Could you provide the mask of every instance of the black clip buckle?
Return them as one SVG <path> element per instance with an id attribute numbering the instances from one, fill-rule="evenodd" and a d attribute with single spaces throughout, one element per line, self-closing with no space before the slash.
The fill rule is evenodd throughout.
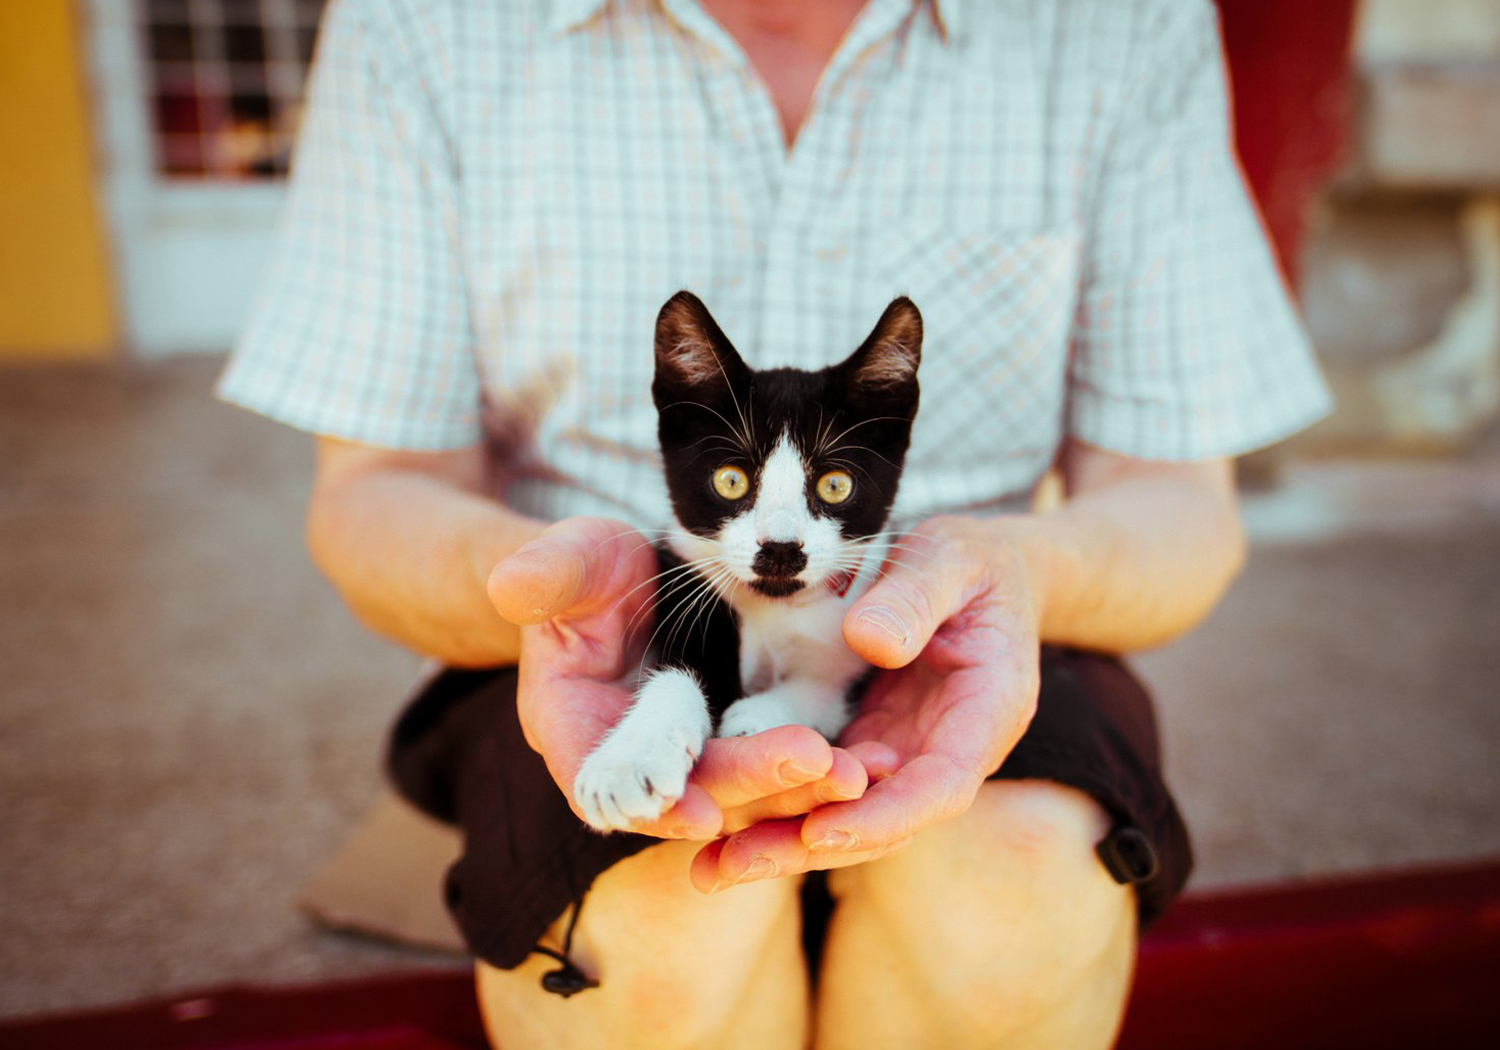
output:
<path id="1" fill-rule="evenodd" d="M 570 962 L 566 962 L 563 967 L 549 971 L 542 976 L 541 984 L 546 991 L 566 998 L 590 988 L 598 987 L 599 983 L 596 979 L 590 978 Z"/>
<path id="2" fill-rule="evenodd" d="M 1138 828 L 1132 825 L 1120 825 L 1113 829 L 1095 848 L 1096 852 L 1104 866 L 1118 884 L 1134 884 L 1148 881 L 1156 875 L 1159 869 L 1159 862 L 1155 850 L 1147 836 Z"/>

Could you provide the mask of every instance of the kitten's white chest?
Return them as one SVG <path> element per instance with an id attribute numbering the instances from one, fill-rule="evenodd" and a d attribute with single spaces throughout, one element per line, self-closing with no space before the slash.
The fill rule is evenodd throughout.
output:
<path id="1" fill-rule="evenodd" d="M 857 585 L 844 597 L 822 594 L 801 603 L 770 599 L 746 602 L 736 608 L 741 620 L 740 643 L 741 687 L 746 694 L 760 692 L 793 678 L 806 678 L 831 684 L 848 682 L 862 672 L 867 665 L 847 647 L 842 638 L 842 621 L 849 607 L 867 585 Z"/>

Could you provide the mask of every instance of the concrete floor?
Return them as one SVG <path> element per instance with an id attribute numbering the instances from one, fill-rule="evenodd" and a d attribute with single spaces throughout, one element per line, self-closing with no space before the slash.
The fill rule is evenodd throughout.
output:
<path id="1" fill-rule="evenodd" d="M 0 370 L 0 889 L 0 1015 L 72 1008 L 228 981 L 287 982 L 399 968 L 460 965 L 457 959 L 317 930 L 292 907 L 293 896 L 378 791 L 377 753 L 416 660 L 362 633 L 309 566 L 300 546 L 300 513 L 311 465 L 307 440 L 208 399 L 216 361 L 192 358 L 146 368 Z M 1283 487 L 1248 501 L 1256 542 L 1250 567 L 1220 610 L 1193 636 L 1138 663 L 1159 692 L 1170 773 L 1200 848 L 1196 888 L 1497 855 L 1500 848 L 1500 462 L 1493 447 L 1456 464 L 1308 464 L 1292 468 Z"/>

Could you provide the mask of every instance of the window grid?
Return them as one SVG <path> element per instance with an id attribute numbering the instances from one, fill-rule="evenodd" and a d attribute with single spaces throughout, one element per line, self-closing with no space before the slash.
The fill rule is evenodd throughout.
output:
<path id="1" fill-rule="evenodd" d="M 302 93 L 324 0 L 134 0 L 150 95 L 156 172 L 175 179 L 271 179 L 285 176 L 301 105 Z"/>

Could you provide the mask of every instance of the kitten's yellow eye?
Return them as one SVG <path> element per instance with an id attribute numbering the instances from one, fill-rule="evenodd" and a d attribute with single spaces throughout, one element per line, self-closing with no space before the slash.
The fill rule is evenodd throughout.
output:
<path id="1" fill-rule="evenodd" d="M 824 503 L 835 504 L 841 503 L 848 499 L 852 492 L 853 480 L 850 474 L 841 470 L 834 470 L 824 474 L 817 480 L 816 491 L 818 496 Z"/>
<path id="2" fill-rule="evenodd" d="M 716 492 L 722 497 L 729 500 L 738 500 L 747 494 L 749 487 L 749 481 L 745 472 L 736 466 L 724 466 L 715 471 L 713 478 L 713 486 Z"/>

